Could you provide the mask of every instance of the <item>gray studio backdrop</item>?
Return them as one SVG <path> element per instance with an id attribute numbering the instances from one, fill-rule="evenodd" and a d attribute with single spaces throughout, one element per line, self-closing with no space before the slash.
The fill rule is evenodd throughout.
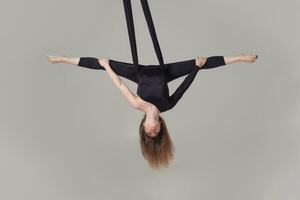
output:
<path id="1" fill-rule="evenodd" d="M 1 97 L 0 112 L 0 200 L 81 200 L 85 199 L 168 200 L 204 199 L 209 200 L 298 200 L 300 184 L 299 97 L 300 72 L 299 65 L 300 28 L 298 23 L 300 2 L 295 0 L 280 1 L 254 0 L 250 1 L 184 0 L 148 0 L 166 63 L 194 58 L 198 56 L 229 55 L 240 53 L 255 53 L 260 56 L 255 64 L 237 63 L 211 70 L 200 70 L 188 91 L 174 109 L 162 114 L 168 125 L 176 150 L 175 159 L 168 168 L 153 172 L 141 155 L 138 142 L 138 125 L 143 114 L 132 109 L 115 86 L 105 71 L 94 70 L 66 64 L 52 64 L 47 61 L 45 54 L 75 56 L 108 57 L 120 61 L 131 62 L 131 57 L 122 0 L 99 0 L 83 1 L 59 0 L 38 1 L 2 0 L 0 8 Z M 139 0 L 132 0 L 140 64 L 157 64 L 157 62 Z M 181 78 L 169 83 L 171 93 L 182 82 Z M 137 86 L 132 82 L 122 78 L 134 92 Z"/>

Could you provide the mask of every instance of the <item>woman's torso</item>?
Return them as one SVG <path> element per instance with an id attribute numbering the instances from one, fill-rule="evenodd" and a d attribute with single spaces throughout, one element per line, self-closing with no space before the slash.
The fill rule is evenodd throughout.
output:
<path id="1" fill-rule="evenodd" d="M 142 66 L 139 71 L 138 78 L 138 82 L 137 95 L 143 100 L 156 106 L 159 111 L 162 112 L 168 110 L 169 104 L 169 90 L 166 79 L 166 74 L 164 69 L 158 65 L 148 65 L 146 66 Z"/>

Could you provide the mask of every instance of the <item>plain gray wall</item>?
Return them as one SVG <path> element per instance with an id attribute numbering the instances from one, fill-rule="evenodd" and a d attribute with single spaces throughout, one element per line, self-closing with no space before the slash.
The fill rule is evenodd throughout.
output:
<path id="1" fill-rule="evenodd" d="M 1 97 L 0 116 L 0 199 L 11 200 L 78 200 L 87 199 L 170 200 L 196 199 L 215 200 L 298 200 L 300 184 L 299 98 L 300 74 L 299 63 L 300 29 L 298 23 L 300 2 L 295 0 L 279 1 L 255 0 L 251 1 L 217 0 L 190 1 L 176 0 L 150 0 L 149 3 L 166 63 L 194 58 L 198 56 L 229 55 L 240 53 L 255 53 L 260 56 L 255 64 L 238 63 L 211 70 L 201 70 L 188 91 L 174 109 L 162 114 L 168 125 L 176 150 L 175 159 L 167 169 L 152 171 L 141 155 L 138 142 L 138 126 L 143 114 L 131 108 L 105 72 L 64 64 L 52 64 L 47 61 L 45 54 L 57 55 L 105 57 L 131 63 L 131 56 L 122 1 L 101 0 L 85 1 L 56 0 L 48 1 L 29 0 L 25 1 L 2 0 L 0 8 Z M 158 64 L 155 55 L 139 0 L 133 3 L 137 41 L 141 64 Z M 183 77 L 169 84 L 171 93 L 180 84 Z M 136 85 L 132 82 L 122 78 L 132 90 L 136 91 Z"/>

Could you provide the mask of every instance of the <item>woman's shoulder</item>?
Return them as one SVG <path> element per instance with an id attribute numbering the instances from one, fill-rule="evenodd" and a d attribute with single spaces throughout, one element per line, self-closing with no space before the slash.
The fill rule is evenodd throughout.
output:
<path id="1" fill-rule="evenodd" d="M 145 113 L 146 113 L 149 108 L 148 102 L 144 101 L 138 94 L 137 96 L 137 104 L 136 109 L 141 111 Z"/>
<path id="2" fill-rule="evenodd" d="M 145 113 L 148 113 L 146 112 L 157 110 L 159 112 L 158 108 L 154 105 L 151 103 L 144 100 L 140 97 L 137 94 L 137 109 Z"/>

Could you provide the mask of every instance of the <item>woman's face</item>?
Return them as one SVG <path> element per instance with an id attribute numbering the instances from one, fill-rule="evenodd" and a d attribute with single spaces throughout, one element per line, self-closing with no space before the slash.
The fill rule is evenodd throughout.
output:
<path id="1" fill-rule="evenodd" d="M 153 137 L 157 136 L 160 131 L 161 125 L 161 121 L 158 121 L 156 124 L 152 125 L 151 125 L 144 123 L 145 131 L 148 136 Z"/>

